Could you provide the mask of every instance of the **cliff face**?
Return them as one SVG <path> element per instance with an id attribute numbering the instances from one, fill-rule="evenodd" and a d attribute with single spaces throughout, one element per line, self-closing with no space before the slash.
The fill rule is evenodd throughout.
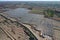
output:
<path id="1" fill-rule="evenodd" d="M 3 17 L 4 16 L 0 15 L 0 40 L 29 40 L 29 36 L 24 32 L 24 30 L 21 25 L 17 23 L 14 21 L 12 21 Z"/>

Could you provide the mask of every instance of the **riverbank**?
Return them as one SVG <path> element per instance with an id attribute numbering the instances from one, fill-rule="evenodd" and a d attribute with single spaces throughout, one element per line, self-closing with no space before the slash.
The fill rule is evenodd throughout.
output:
<path id="1" fill-rule="evenodd" d="M 21 24 L 24 25 L 24 28 L 26 32 L 27 29 L 25 29 L 27 27 L 28 29 L 31 32 L 31 34 L 30 33 L 28 33 L 30 36 L 33 36 L 34 35 L 35 37 L 33 37 L 34 39 L 33 40 L 37 40 L 38 39 L 39 40 L 39 39 L 44 39 L 45 40 L 50 38 L 47 38 L 46 39 L 41 37 L 38 34 L 34 33 L 34 31 L 30 28 L 32 26 L 26 25 L 26 24 Z M 18 26 L 18 24 L 20 24 L 18 21 L 15 20 L 12 20 L 11 18 L 6 18 L 6 17 L 4 17 L 3 15 L 5 14 L 2 15 L 0 16 L 3 16 L 4 18 L 8 19 L 8 20 L 11 20 L 7 22 L 7 20 L 6 21 L 8 24 L 11 24 L 10 21 L 16 25 Z M 9 31 L 10 34 L 15 38 L 14 35 L 11 34 Z M 15 22 L 18 22 L 18 24 L 15 24 Z M 37 39 L 34 38 L 36 37 Z M 5 27 L 6 29 L 7 27 Z M 27 26 L 28 26 L 28 27 Z M 4 29 L 5 30 L 5 29 Z M 7 29 L 8 30 L 8 29 Z M 14 32 L 13 32 L 14 33 Z"/>
<path id="2" fill-rule="evenodd" d="M 19 8 L 17 9 L 5 12 L 5 14 L 8 14 L 7 18 L 8 16 L 9 18 L 9 16 L 13 18 L 15 18 L 21 22 L 24 23 L 32 24 L 36 26 L 33 27 L 37 27 L 35 28 L 39 30 L 43 33 L 42 34 L 48 35 L 52 37 L 53 35 L 53 27 L 58 26 L 59 26 L 59 22 L 57 21 L 52 20 L 54 19 L 44 18 L 44 15 L 34 14 L 29 13 L 29 10 L 24 8 Z M 53 25 L 53 23 L 54 23 L 54 24 Z M 57 26 L 57 24 L 58 24 L 58 25 Z"/>

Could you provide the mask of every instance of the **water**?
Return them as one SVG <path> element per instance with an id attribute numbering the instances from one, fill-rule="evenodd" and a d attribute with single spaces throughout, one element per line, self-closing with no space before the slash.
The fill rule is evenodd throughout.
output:
<path id="1" fill-rule="evenodd" d="M 41 30 L 43 34 L 50 35 L 52 35 L 52 21 L 49 19 L 44 18 L 44 15 L 34 14 L 28 12 L 31 11 L 25 8 L 18 8 L 16 9 L 4 12 L 5 13 L 9 15 L 10 17 L 14 17 L 15 18 L 20 19 L 21 22 L 26 23 L 32 24 L 36 25 L 36 29 Z"/>

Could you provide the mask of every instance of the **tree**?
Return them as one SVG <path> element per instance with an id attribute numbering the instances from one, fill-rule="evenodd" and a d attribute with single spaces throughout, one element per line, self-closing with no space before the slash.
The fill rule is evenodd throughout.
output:
<path id="1" fill-rule="evenodd" d="M 45 10 L 44 9 L 44 13 L 45 17 L 53 17 L 54 15 L 54 11 L 49 9 Z"/>

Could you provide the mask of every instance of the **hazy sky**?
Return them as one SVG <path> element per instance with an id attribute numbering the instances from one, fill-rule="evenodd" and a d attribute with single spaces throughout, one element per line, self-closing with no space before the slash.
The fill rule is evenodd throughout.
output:
<path id="1" fill-rule="evenodd" d="M 60 0 L 0 0 L 1 1 L 60 1 Z"/>

